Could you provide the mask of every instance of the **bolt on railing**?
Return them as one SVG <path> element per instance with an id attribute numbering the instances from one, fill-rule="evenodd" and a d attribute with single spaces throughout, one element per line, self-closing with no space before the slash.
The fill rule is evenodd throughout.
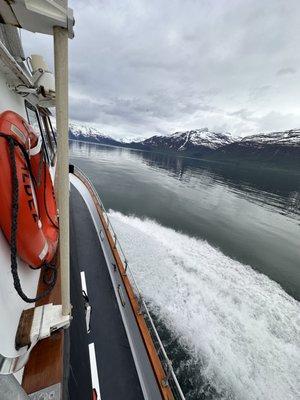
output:
<path id="1" fill-rule="evenodd" d="M 119 240 L 115 232 L 105 208 L 94 186 L 90 180 L 81 169 L 76 166 L 74 168 L 76 176 L 89 186 L 89 188 L 92 192 L 100 206 L 106 221 L 107 227 L 114 241 L 114 247 L 122 257 L 122 261 L 124 265 L 125 273 L 130 280 L 139 303 L 140 313 L 146 316 L 145 321 L 150 321 L 147 325 L 152 338 L 156 340 L 158 349 L 155 346 L 157 354 L 161 360 L 166 376 L 164 384 L 169 386 L 169 383 L 173 383 L 176 393 L 172 393 L 176 395 L 176 399 L 185 400 L 185 398 L 173 369 L 172 362 L 168 357 L 155 325 L 145 301 L 139 288 L 133 273 L 128 262 Z"/>

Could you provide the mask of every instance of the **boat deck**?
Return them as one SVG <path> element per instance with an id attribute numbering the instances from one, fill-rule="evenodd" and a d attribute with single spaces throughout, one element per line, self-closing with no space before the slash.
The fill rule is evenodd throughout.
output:
<path id="1" fill-rule="evenodd" d="M 71 216 L 70 242 L 71 246 L 71 302 L 73 306 L 73 319 L 70 329 L 70 360 L 69 391 L 70 399 L 86 399 L 90 393 L 91 383 L 91 371 L 95 375 L 94 367 L 90 366 L 89 349 L 94 344 L 101 399 L 119 399 L 136 400 L 144 398 L 131 350 L 117 302 L 107 265 L 91 215 L 82 197 L 76 189 L 72 187 L 70 200 Z M 81 271 L 85 272 L 86 285 L 90 304 L 92 308 L 90 327 L 92 331 L 88 334 L 86 330 L 85 315 L 81 284 Z"/>

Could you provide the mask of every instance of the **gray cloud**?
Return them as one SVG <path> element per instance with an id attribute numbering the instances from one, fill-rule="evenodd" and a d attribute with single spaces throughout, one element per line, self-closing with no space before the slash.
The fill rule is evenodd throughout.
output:
<path id="1" fill-rule="evenodd" d="M 164 133 L 207 126 L 211 129 L 231 131 L 235 135 L 282 128 L 287 129 L 293 127 L 300 116 L 300 108 L 297 104 L 300 85 L 292 67 L 283 69 L 282 65 L 294 66 L 299 63 L 298 45 L 300 33 L 298 19 L 300 4 L 298 0 L 264 0 L 221 0 L 214 2 L 207 0 L 175 0 L 171 2 L 167 0 L 123 0 L 94 1 L 72 0 L 71 5 L 74 9 L 76 21 L 74 40 L 70 42 L 70 114 L 72 118 L 97 125 L 104 131 L 116 137 L 126 136 L 149 135 L 155 132 Z M 25 50 L 44 54 L 49 61 L 52 57 L 52 46 L 49 38 L 40 35 L 37 41 L 32 41 L 32 34 L 24 32 Z M 278 79 L 279 75 L 289 74 L 289 79 Z"/>
<path id="2" fill-rule="evenodd" d="M 269 99 L 271 95 L 272 86 L 270 84 L 268 85 L 264 85 L 259 87 L 255 87 L 250 90 L 249 93 L 249 97 L 251 101 L 255 101 L 265 99 Z"/>
<path id="3" fill-rule="evenodd" d="M 251 121 L 253 116 L 253 112 L 250 111 L 244 108 L 245 109 L 240 109 L 233 112 L 229 113 L 229 116 L 237 117 L 241 119 L 242 120 L 247 121 Z"/>
<path id="4" fill-rule="evenodd" d="M 276 111 L 272 111 L 259 118 L 258 121 L 259 125 L 262 132 L 267 132 L 268 130 L 275 131 L 285 130 L 294 128 L 299 129 L 300 125 L 300 121 L 299 116 L 291 113 L 284 114 Z"/>
<path id="5" fill-rule="evenodd" d="M 71 95 L 69 99 L 70 119 L 94 123 L 97 121 L 97 117 L 101 114 L 101 105 L 94 101 L 89 98 L 83 97 L 75 97 Z"/>
<path id="6" fill-rule="evenodd" d="M 293 68 L 289 67 L 285 68 L 282 68 L 277 71 L 277 75 L 279 76 L 284 75 L 289 75 L 297 73 L 295 72 L 297 71 Z"/>

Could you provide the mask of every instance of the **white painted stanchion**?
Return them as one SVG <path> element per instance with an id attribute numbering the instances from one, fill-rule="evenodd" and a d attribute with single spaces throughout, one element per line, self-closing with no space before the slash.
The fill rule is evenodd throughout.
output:
<path id="1" fill-rule="evenodd" d="M 54 48 L 55 70 L 56 109 L 57 133 L 57 141 L 56 192 L 58 197 L 59 217 L 59 228 L 60 232 L 59 241 L 59 253 L 61 281 L 62 305 L 62 312 L 64 316 L 70 313 L 70 285 L 69 262 L 69 154 L 68 131 L 68 30 L 60 27 L 54 27 Z"/>

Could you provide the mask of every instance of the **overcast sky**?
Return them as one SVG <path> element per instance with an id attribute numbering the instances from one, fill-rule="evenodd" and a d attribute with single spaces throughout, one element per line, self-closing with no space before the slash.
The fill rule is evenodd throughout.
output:
<path id="1" fill-rule="evenodd" d="M 75 21 L 75 37 L 70 43 L 70 118 L 99 127 L 104 132 L 118 138 L 127 137 L 148 136 L 204 127 L 218 131 L 228 131 L 235 135 L 241 135 L 300 127 L 300 0 L 196 0 L 72 0 L 69 5 L 74 9 Z M 44 35 L 35 35 L 23 32 L 24 46 L 27 53 L 42 53 L 50 64 L 52 57 L 52 41 Z"/>

